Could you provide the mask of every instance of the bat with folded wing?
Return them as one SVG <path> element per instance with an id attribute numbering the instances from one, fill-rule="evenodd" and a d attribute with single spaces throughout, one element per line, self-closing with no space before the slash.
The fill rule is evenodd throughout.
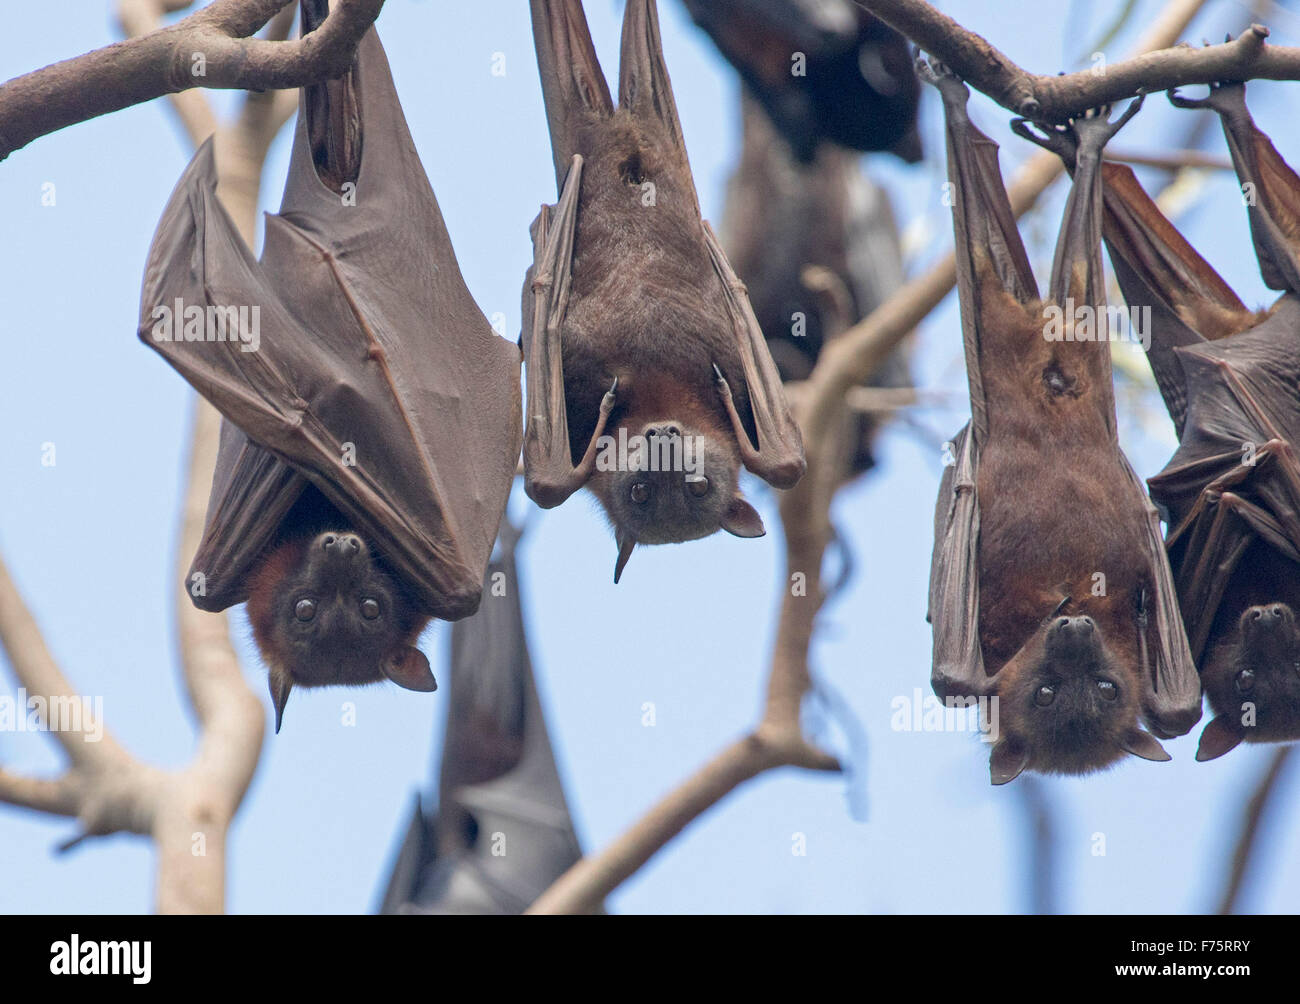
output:
<path id="1" fill-rule="evenodd" d="M 944 99 L 961 314 L 973 419 L 955 440 L 939 491 L 929 610 L 934 636 L 932 686 L 939 697 L 962 703 L 982 701 L 991 742 L 991 780 L 1001 785 L 1025 770 L 1076 775 L 1099 770 L 1130 754 L 1149 760 L 1169 760 L 1157 739 L 1186 734 L 1200 717 L 1200 688 L 1182 626 L 1157 514 L 1118 445 L 1101 259 L 1102 150 L 1126 120 L 1088 114 L 1071 122 L 1078 148 L 1077 167 L 1057 243 L 1048 297 L 1040 299 L 997 164 L 997 146 L 970 123 L 965 86 L 945 70 L 921 65 Z"/>
<path id="2" fill-rule="evenodd" d="M 413 145 L 378 36 L 372 29 L 361 41 L 354 65 L 343 78 L 304 89 L 281 211 L 268 217 L 262 260 L 255 259 L 217 198 L 213 145 L 209 140 L 195 156 L 166 205 L 152 245 L 144 278 L 139 335 L 225 417 L 203 537 L 187 580 L 194 605 L 215 612 L 246 600 L 255 638 L 268 665 L 278 730 L 291 687 L 371 683 L 385 678 L 414 691 L 437 686 L 416 640 L 430 617 L 457 619 L 477 609 L 483 575 L 512 481 L 522 438 L 518 348 L 495 334 L 464 285 L 436 200 Z M 303 0 L 304 31 L 313 30 L 328 13 L 324 0 Z"/>

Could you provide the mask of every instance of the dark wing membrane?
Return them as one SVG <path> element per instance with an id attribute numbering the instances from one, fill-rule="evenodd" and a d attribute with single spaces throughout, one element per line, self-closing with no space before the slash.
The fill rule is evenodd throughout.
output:
<path id="1" fill-rule="evenodd" d="M 224 420 L 203 537 L 191 565 L 187 586 L 195 606 L 215 613 L 248 599 L 248 577 L 256 560 L 274 540 L 277 529 L 309 483 L 305 477 L 271 453 L 253 444 L 241 430 Z"/>
<path id="2" fill-rule="evenodd" d="M 521 438 L 517 348 L 494 335 L 464 286 L 438 207 L 411 142 L 378 38 L 372 31 L 361 43 L 357 62 L 363 130 L 362 167 L 354 191 L 341 197 L 319 182 L 301 114 L 281 214 L 268 217 L 262 265 L 253 260 L 215 196 L 215 174 L 210 147 L 201 151 L 180 183 L 159 229 L 146 282 L 141 337 L 159 351 L 236 426 L 303 474 L 371 539 L 428 612 L 451 620 L 471 612 L 477 604 L 480 578 L 508 494 Z M 261 335 L 257 352 L 223 344 L 154 341 L 147 335 L 151 305 L 182 294 L 188 303 L 260 307 Z"/>
<path id="3" fill-rule="evenodd" d="M 588 124 L 613 114 L 613 103 L 591 39 L 581 0 L 531 0 L 530 5 L 535 46 L 555 165 L 557 190 L 562 187 L 573 157 L 584 152 L 580 134 Z"/>
<path id="4" fill-rule="evenodd" d="M 980 521 L 975 469 L 974 440 L 968 423 L 952 442 L 952 463 L 944 468 L 937 503 L 927 619 L 932 623 L 933 643 L 931 682 L 935 694 L 940 697 L 977 697 L 991 693 L 990 678 L 986 675 L 979 634 L 979 571 L 978 556 Z"/>
<path id="5" fill-rule="evenodd" d="M 1250 460 L 1262 445 L 1274 439 L 1294 445 L 1300 441 L 1300 298 L 1284 296 L 1264 321 L 1249 331 L 1221 340 L 1178 350 L 1183 365 L 1189 401 L 1186 424 L 1178 449 L 1162 472 L 1149 480 L 1152 496 L 1169 511 L 1172 536 L 1191 511 L 1202 490 L 1213 481 L 1231 474 Z"/>
<path id="6" fill-rule="evenodd" d="M 1103 165 L 1104 235 L 1119 284 L 1129 308 L 1150 308 L 1148 360 L 1178 435 L 1182 435 L 1188 405 L 1182 365 L 1177 358 L 1175 349 L 1227 336 L 1252 324 L 1254 316 L 1216 272 L 1180 234 L 1145 192 L 1128 166 L 1110 163 Z"/>
<path id="7" fill-rule="evenodd" d="M 1257 128 L 1246 106 L 1244 83 L 1231 83 L 1215 87 L 1207 101 L 1220 115 L 1234 164 L 1247 201 L 1250 226 L 1262 275 L 1269 288 L 1300 295 L 1300 179 L 1277 151 L 1268 136 Z"/>
<path id="8" fill-rule="evenodd" d="M 502 529 L 499 556 L 490 564 L 483 603 L 475 615 L 457 623 L 452 629 L 450 698 L 440 769 L 438 813 L 430 828 L 437 838 L 431 841 L 426 830 L 408 836 L 393 879 L 419 846 L 425 847 L 417 873 L 407 868 L 403 894 L 395 895 L 391 881 L 387 902 L 403 899 L 416 910 L 446 913 L 519 913 L 581 857 L 536 689 L 524 626 L 514 548 L 520 532 L 507 524 Z"/>

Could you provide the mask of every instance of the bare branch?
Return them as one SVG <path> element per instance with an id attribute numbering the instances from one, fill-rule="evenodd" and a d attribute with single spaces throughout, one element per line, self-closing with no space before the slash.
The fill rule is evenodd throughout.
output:
<path id="1" fill-rule="evenodd" d="M 1237 912 L 1246 874 L 1258 848 L 1259 829 L 1263 817 L 1276 791 L 1277 784 L 1295 748 L 1291 746 L 1283 746 L 1275 751 L 1268 767 L 1246 805 L 1231 864 L 1229 875 L 1217 912 L 1223 916 Z"/>
<path id="2" fill-rule="evenodd" d="M 1233 41 L 1197 49 L 1184 45 L 1169 48 L 1203 5 L 1203 0 L 1174 0 L 1146 36 L 1166 39 L 1159 44 L 1138 46 L 1140 54 L 1119 62 L 1064 75 L 1028 74 L 985 40 L 921 0 L 856 0 L 857 4 L 882 19 L 946 65 L 971 85 L 1016 114 L 1042 121 L 1063 121 L 1086 109 L 1135 97 L 1140 91 L 1153 92 L 1183 86 L 1231 80 L 1265 79 L 1300 80 L 1300 47 L 1267 46 L 1268 28 L 1254 24 Z"/>
<path id="3" fill-rule="evenodd" d="M 75 793 L 67 776 L 54 779 L 43 779 L 23 777 L 0 769 L 0 802 L 33 810 L 63 816 L 72 816 L 76 814 L 77 808 Z"/>
<path id="4" fill-rule="evenodd" d="M 293 42 L 248 38 L 286 5 L 286 0 L 218 0 L 176 24 L 46 67 L 0 85 L 0 160 L 40 136 L 91 118 L 194 87 L 260 90 L 301 86 L 339 76 L 348 69 L 360 39 L 378 15 L 384 0 L 338 0 L 319 29 Z M 186 113 L 192 136 L 200 121 L 192 106 Z"/>

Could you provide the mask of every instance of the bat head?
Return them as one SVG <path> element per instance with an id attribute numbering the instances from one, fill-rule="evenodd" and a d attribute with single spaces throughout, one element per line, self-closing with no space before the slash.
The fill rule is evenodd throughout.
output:
<path id="1" fill-rule="evenodd" d="M 1234 628 L 1214 644 L 1202 669 L 1203 686 L 1216 716 L 1202 733 L 1196 757 L 1198 761 L 1216 759 L 1243 742 L 1276 742 L 1300 738 L 1300 624 L 1291 605 L 1276 602 L 1248 607 L 1237 620 Z"/>
<path id="2" fill-rule="evenodd" d="M 617 455 L 599 466 L 589 485 L 604 507 L 614 527 L 619 550 L 615 574 L 616 584 L 636 544 L 660 544 L 682 542 L 706 537 L 722 529 L 738 537 L 764 536 L 765 528 L 757 511 L 742 497 L 738 485 L 740 458 L 733 438 L 721 430 L 673 419 L 636 423 L 632 432 L 626 423 L 616 429 Z"/>
<path id="3" fill-rule="evenodd" d="M 1170 759 L 1156 739 L 1136 724 L 1141 700 L 1132 675 L 1119 668 L 1096 621 L 1088 615 L 1049 617 L 1025 647 L 999 672 L 997 688 L 999 735 L 990 758 L 992 783 L 1006 784 L 1026 769 L 1047 773 L 1082 774 L 1104 769 L 1128 753 L 1157 762 Z"/>
<path id="4" fill-rule="evenodd" d="M 413 644 L 429 618 L 415 607 L 394 578 L 375 559 L 369 546 L 358 535 L 346 530 L 335 530 L 280 543 L 254 572 L 247 610 L 256 642 L 270 668 L 270 687 L 276 710 L 276 732 L 292 686 L 361 685 L 388 679 L 407 689 L 428 692 L 437 688 L 426 657 Z"/>

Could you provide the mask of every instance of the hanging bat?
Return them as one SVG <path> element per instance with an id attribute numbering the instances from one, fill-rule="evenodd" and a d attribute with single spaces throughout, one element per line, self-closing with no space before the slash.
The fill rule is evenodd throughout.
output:
<path id="1" fill-rule="evenodd" d="M 729 182 L 721 230 L 722 242 L 737 273 L 749 291 L 753 309 L 784 382 L 807 380 L 826 341 L 866 316 L 904 282 L 898 229 L 886 194 L 860 171 L 858 156 L 829 143 L 820 145 L 811 163 L 797 161 L 767 115 L 752 97 L 742 94 L 743 139 L 740 161 Z M 850 477 L 874 467 L 873 442 L 881 424 L 879 415 L 857 414 L 847 472 Z M 865 382 L 872 387 L 903 387 L 911 385 L 906 348 L 899 348 Z M 822 286 L 811 283 L 805 269 L 811 265 L 823 274 Z"/>
<path id="2" fill-rule="evenodd" d="M 745 291 L 700 212 L 661 46 L 654 0 L 629 0 L 624 13 L 618 108 L 612 104 L 579 0 L 531 0 L 533 28 L 560 195 L 557 206 L 544 206 L 531 228 L 535 255 L 523 292 L 523 344 L 529 408 L 524 444 L 525 483 L 529 497 L 547 509 L 586 485 L 598 499 L 613 523 L 618 550 L 616 583 L 636 545 L 694 540 L 723 529 L 742 538 L 764 534 L 761 518 L 739 492 L 740 465 L 778 488 L 791 487 L 806 468 L 801 439 Z"/>
<path id="3" fill-rule="evenodd" d="M 820 143 L 829 142 L 858 151 L 891 151 L 909 164 L 921 160 L 922 152 L 916 121 L 920 87 L 914 72 L 908 41 L 883 22 L 849 0 L 686 0 L 686 6 L 698 26 L 708 33 L 726 59 L 735 67 L 750 92 L 758 99 L 799 161 L 810 162 L 816 157 Z"/>
<path id="4" fill-rule="evenodd" d="M 1129 753 L 1148 760 L 1169 760 L 1157 739 L 1185 734 L 1200 717 L 1200 688 L 1181 625 L 1156 513 L 1118 445 L 1100 250 L 1102 149 L 1137 107 L 1113 123 L 1103 115 L 1075 119 L 1079 161 L 1056 248 L 1048 299 L 1041 301 L 997 165 L 997 146 L 969 122 L 966 87 L 945 69 L 917 66 L 938 87 L 944 102 L 962 323 L 973 419 L 957 438 L 939 490 L 929 609 L 934 635 L 933 690 L 951 703 L 996 698 L 998 716 L 990 763 L 993 784 L 1007 783 L 1024 770 L 1075 775 L 1102 769 Z"/>
<path id="5" fill-rule="evenodd" d="M 1250 310 L 1163 215 L 1126 166 L 1106 165 L 1106 237 L 1119 281 L 1129 306 L 1151 309 L 1149 360 L 1181 443 L 1164 470 L 1148 481 L 1152 497 L 1168 516 L 1167 545 L 1188 637 L 1214 717 L 1200 737 L 1197 760 L 1215 759 L 1243 742 L 1275 742 L 1300 738 L 1300 473 L 1293 450 L 1300 439 L 1300 205 L 1300 180 L 1251 120 L 1241 83 L 1214 86 L 1207 100 L 1172 99 L 1183 107 L 1211 107 L 1221 116 L 1235 166 L 1248 201 L 1251 230 L 1265 283 L 1284 294 L 1268 311 Z"/>
<path id="6" fill-rule="evenodd" d="M 461 279 L 447 231 L 411 140 L 379 39 L 372 30 L 361 41 L 353 68 L 342 79 L 304 89 L 281 212 L 267 217 L 262 261 L 253 258 L 218 199 L 212 143 L 202 146 L 167 203 L 150 251 L 143 285 L 140 336 L 225 416 L 204 533 L 189 574 L 191 599 L 200 609 L 218 611 L 246 600 L 254 636 L 267 663 L 278 732 L 291 687 L 393 681 L 408 689 L 430 691 L 437 685 L 416 640 L 429 618 L 460 619 L 477 609 L 483 573 L 510 488 L 522 436 L 518 348 L 495 335 Z M 303 3 L 305 31 L 321 23 L 328 5 L 317 1 Z"/>
<path id="7" fill-rule="evenodd" d="M 524 628 L 515 553 L 520 531 L 506 522 L 502 526 L 497 555 L 489 565 L 483 603 L 476 614 L 454 624 L 451 632 L 450 691 L 441 760 L 437 812 L 430 818 L 417 800 L 382 901 L 380 913 L 520 913 L 581 857 L 538 697 Z"/>

